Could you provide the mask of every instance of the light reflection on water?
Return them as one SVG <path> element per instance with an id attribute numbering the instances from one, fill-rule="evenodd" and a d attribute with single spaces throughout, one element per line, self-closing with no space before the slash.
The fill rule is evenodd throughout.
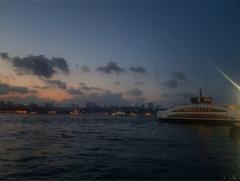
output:
<path id="1" fill-rule="evenodd" d="M 235 141 L 231 141 L 229 134 L 229 127 L 217 126 L 186 125 L 162 123 L 154 118 L 136 117 L 129 118 L 122 117 L 71 116 L 65 115 L 0 115 L 0 178 L 29 179 L 164 179 L 208 179 L 239 178 L 239 161 L 240 145 Z"/>

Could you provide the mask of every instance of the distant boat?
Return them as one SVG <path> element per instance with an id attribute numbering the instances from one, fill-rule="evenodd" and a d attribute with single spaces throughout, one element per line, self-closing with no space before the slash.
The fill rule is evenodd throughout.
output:
<path id="1" fill-rule="evenodd" d="M 29 114 L 38 114 L 38 112 L 29 112 Z"/>
<path id="2" fill-rule="evenodd" d="M 56 114 L 58 112 L 54 111 L 49 111 L 48 114 Z"/>
<path id="3" fill-rule="evenodd" d="M 79 115 L 79 113 L 76 108 L 74 111 L 69 113 L 69 114 L 74 115 Z"/>
<path id="4" fill-rule="evenodd" d="M 152 116 L 152 113 L 147 112 L 146 111 L 145 116 L 150 116 L 148 117 Z"/>
<path id="5" fill-rule="evenodd" d="M 16 110 L 15 113 L 18 114 L 27 114 L 29 112 L 26 110 Z"/>
<path id="6" fill-rule="evenodd" d="M 157 114 L 158 119 L 162 121 L 172 122 L 187 123 L 198 123 L 217 124 L 232 124 L 240 121 L 238 111 L 229 108 L 225 106 L 222 106 L 216 105 L 212 103 L 213 99 L 214 98 L 203 96 L 202 93 L 201 88 L 199 97 L 195 97 L 190 100 L 192 104 L 188 105 L 180 106 L 169 109 L 165 111 L 158 111 Z"/>
<path id="7" fill-rule="evenodd" d="M 112 116 L 125 116 L 126 114 L 127 113 L 120 111 L 116 111 L 118 112 L 112 113 Z"/>
<path id="8" fill-rule="evenodd" d="M 129 113 L 130 116 L 138 116 L 138 114 L 134 113 Z"/>

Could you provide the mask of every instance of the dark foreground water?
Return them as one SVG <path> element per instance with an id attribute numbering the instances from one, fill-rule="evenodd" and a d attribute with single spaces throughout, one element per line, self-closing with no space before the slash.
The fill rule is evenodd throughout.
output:
<path id="1" fill-rule="evenodd" d="M 1 115 L 0 116 L 0 179 L 21 179 L 25 180 L 34 179 L 66 179 L 146 179 L 221 179 L 238 180 L 240 173 L 240 146 L 232 141 L 229 136 L 229 128 L 225 127 L 192 125 L 185 125 L 162 123 L 153 118 L 136 117 L 128 118 L 123 118 L 84 116 L 52 115 Z"/>

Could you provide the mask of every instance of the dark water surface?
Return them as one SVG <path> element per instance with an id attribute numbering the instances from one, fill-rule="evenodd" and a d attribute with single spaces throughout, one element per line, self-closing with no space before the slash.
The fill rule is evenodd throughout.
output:
<path id="1" fill-rule="evenodd" d="M 135 117 L 130 118 L 124 117 L 115 118 L 111 117 L 81 116 L 57 115 L 8 115 L 0 114 L 0 178 L 3 179 L 65 179 L 222 179 L 226 178 L 233 179 L 238 179 L 240 175 L 240 146 L 232 141 L 229 136 L 229 127 L 192 125 L 185 125 L 162 123 L 155 118 Z"/>

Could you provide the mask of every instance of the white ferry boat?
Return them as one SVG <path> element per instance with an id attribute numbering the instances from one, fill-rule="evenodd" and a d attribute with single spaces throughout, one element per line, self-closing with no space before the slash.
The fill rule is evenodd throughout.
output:
<path id="1" fill-rule="evenodd" d="M 199 97 L 197 97 L 191 98 L 191 104 L 182 106 L 178 106 L 164 111 L 158 111 L 157 114 L 158 119 L 162 121 L 172 122 L 187 123 L 196 123 L 217 124 L 227 124 L 240 123 L 240 113 L 239 115 L 240 110 L 229 106 L 222 106 L 211 103 L 213 102 L 213 98 L 211 97 L 207 97 L 202 95 L 202 92 L 200 88 L 200 93 Z"/>

